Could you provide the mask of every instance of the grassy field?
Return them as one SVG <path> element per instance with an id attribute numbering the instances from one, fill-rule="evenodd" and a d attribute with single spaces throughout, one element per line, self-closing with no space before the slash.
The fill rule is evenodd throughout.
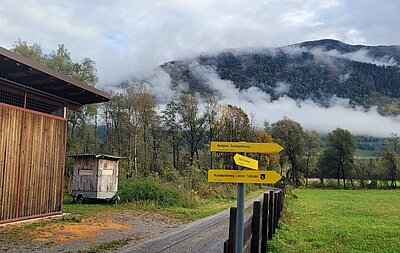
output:
<path id="1" fill-rule="evenodd" d="M 270 243 L 271 252 L 281 253 L 300 252 L 347 252 L 351 253 L 368 252 L 400 252 L 400 191 L 396 190 L 387 191 L 383 190 L 332 190 L 310 189 L 298 189 L 293 192 L 298 198 L 286 199 L 286 205 L 283 218 L 280 223 L 280 227 L 277 234 Z"/>
<path id="2" fill-rule="evenodd" d="M 189 208 L 179 207 L 163 207 L 158 205 L 153 202 L 141 202 L 135 201 L 131 203 L 124 203 L 116 205 L 106 204 L 80 204 L 68 203 L 63 205 L 63 212 L 81 215 L 84 217 L 96 214 L 102 212 L 115 212 L 117 213 L 121 211 L 134 211 L 138 212 L 145 211 L 149 212 L 160 213 L 183 222 L 188 222 L 208 216 L 212 215 L 232 206 L 236 206 L 236 199 L 218 199 L 206 199 L 202 200 L 199 206 Z M 264 192 L 266 190 L 260 189 L 247 193 L 245 199 L 248 200 L 254 198 Z"/>

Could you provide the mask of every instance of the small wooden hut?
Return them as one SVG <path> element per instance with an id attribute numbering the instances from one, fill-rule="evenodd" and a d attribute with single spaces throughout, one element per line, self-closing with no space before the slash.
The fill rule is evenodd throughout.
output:
<path id="1" fill-rule="evenodd" d="M 66 76 L 41 65 L 31 60 L 0 47 L 0 223 L 4 223 L 26 219 L 52 215 L 61 213 L 63 192 L 63 181 L 66 151 L 67 117 L 68 108 L 79 112 L 85 104 L 104 102 L 110 100 L 110 95 L 86 84 Z"/>
<path id="2" fill-rule="evenodd" d="M 75 155 L 69 155 L 75 159 L 73 174 L 72 191 L 72 195 L 76 200 L 81 201 L 88 199 L 98 199 L 113 200 L 118 189 L 118 161 L 124 157 L 119 157 L 101 154 L 79 154 Z"/>

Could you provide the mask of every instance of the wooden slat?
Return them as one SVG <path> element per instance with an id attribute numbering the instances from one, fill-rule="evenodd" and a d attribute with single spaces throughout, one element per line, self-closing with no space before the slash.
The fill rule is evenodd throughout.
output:
<path id="1" fill-rule="evenodd" d="M 19 161 L 20 147 L 22 116 L 22 112 L 18 110 L 6 107 L 0 107 L 0 220 L 4 220 L 16 218 L 16 211 L 18 190 L 17 192 L 19 173 Z"/>
<path id="2" fill-rule="evenodd" d="M 63 182 L 61 182 L 62 178 L 64 159 L 65 136 L 66 126 L 64 121 L 40 115 L 26 113 L 25 128 L 25 149 L 23 171 L 24 177 L 21 185 L 21 189 L 23 193 L 21 200 L 21 213 L 25 216 L 37 215 L 61 211 L 62 191 Z"/>

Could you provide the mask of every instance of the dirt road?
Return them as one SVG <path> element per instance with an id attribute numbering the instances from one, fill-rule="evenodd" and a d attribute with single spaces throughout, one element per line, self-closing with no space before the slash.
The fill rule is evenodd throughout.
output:
<path id="1" fill-rule="evenodd" d="M 127 246 L 118 251 L 120 253 L 216 253 L 223 252 L 223 246 L 224 242 L 228 237 L 228 224 L 229 210 L 224 211 L 216 214 L 196 221 L 185 225 L 182 229 L 173 232 L 158 238 L 136 244 L 131 246 Z M 245 203 L 245 207 L 249 206 L 256 200 L 262 198 L 260 196 Z"/>

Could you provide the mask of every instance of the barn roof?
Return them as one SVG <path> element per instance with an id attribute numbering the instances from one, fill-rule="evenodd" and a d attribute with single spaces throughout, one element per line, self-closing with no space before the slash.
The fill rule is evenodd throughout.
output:
<path id="1" fill-rule="evenodd" d="M 60 99 L 70 104 L 79 106 L 87 104 L 105 102 L 109 101 L 111 97 L 109 94 L 86 84 L 86 83 L 76 80 L 61 73 L 55 71 L 32 60 L 12 52 L 0 46 L 0 80 L 11 82 L 16 85 L 20 85 Z"/>
<path id="2" fill-rule="evenodd" d="M 92 157 L 100 159 L 117 160 L 124 159 L 125 157 L 114 156 L 110 155 L 102 154 L 70 154 L 69 157 L 77 158 Z"/>

